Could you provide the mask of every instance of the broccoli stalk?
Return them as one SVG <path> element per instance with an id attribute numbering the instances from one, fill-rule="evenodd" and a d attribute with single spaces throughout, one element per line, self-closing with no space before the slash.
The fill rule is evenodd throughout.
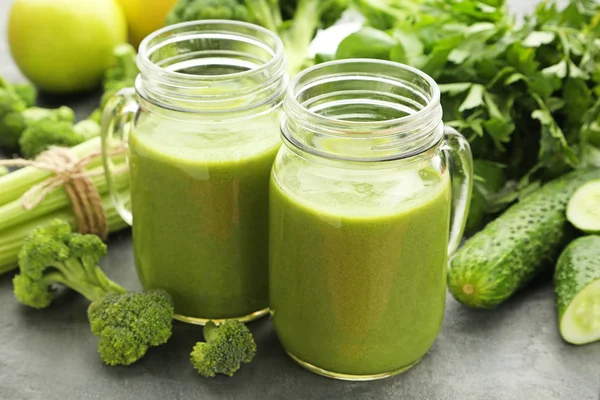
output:
<path id="1" fill-rule="evenodd" d="M 150 346 L 157 346 L 166 342 L 171 335 L 172 319 L 174 309 L 169 295 L 162 291 L 153 291 L 141 293 L 127 293 L 124 288 L 110 280 L 98 266 L 98 262 L 106 253 L 107 247 L 96 235 L 84 235 L 73 233 L 69 222 L 56 220 L 46 226 L 35 229 L 26 240 L 19 254 L 19 263 L 20 273 L 15 276 L 13 282 L 15 296 L 21 303 L 38 309 L 49 307 L 55 295 L 54 284 L 62 284 L 78 292 L 92 302 L 88 310 L 88 317 L 92 332 L 100 338 L 98 350 L 105 363 L 111 365 L 128 365 L 142 357 Z"/>
<path id="2" fill-rule="evenodd" d="M 104 76 L 103 85 L 104 92 L 101 98 L 99 107 L 91 112 L 86 120 L 95 122 L 100 125 L 102 117 L 102 112 L 109 99 L 121 89 L 127 87 L 134 87 L 136 76 L 140 73 L 136 63 L 137 52 L 134 47 L 127 43 L 117 45 L 113 50 L 114 63 L 111 67 L 107 69 Z"/>
<path id="3" fill-rule="evenodd" d="M 201 376 L 208 377 L 213 377 L 218 373 L 231 376 L 239 369 L 242 363 L 250 363 L 256 354 L 256 346 L 252 334 L 242 322 L 235 320 L 228 320 L 217 326 L 214 322 L 210 321 L 204 326 L 204 334 L 205 342 L 198 342 L 194 347 L 190 355 L 192 364 Z"/>
<path id="4" fill-rule="evenodd" d="M 134 86 L 136 77 L 140 73 L 136 63 L 137 51 L 129 44 L 119 44 L 113 50 L 113 54 L 115 61 L 114 65 L 108 69 L 105 73 L 103 85 L 104 93 L 101 99 L 101 107 L 103 108 L 110 97 L 122 88 Z"/>

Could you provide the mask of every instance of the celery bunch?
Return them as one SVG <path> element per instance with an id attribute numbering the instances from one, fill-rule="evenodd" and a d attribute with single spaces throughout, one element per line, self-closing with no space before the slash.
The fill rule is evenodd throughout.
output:
<path id="1" fill-rule="evenodd" d="M 49 194 L 31 210 L 26 210 L 21 206 L 20 197 L 33 186 L 51 177 L 53 173 L 30 166 L 23 168 L 0 177 L 0 275 L 17 267 L 17 255 L 25 239 L 34 228 L 48 224 L 53 220 L 57 218 L 67 221 L 75 228 L 76 219 L 68 196 L 63 188 L 59 188 Z M 104 174 L 99 174 L 90 178 L 100 194 L 107 219 L 110 233 L 124 228 L 128 225 L 120 218 L 109 197 Z M 97 137 L 72 148 L 73 153 L 81 158 L 100 150 L 100 141 Z M 127 190 L 129 183 L 127 173 L 116 176 L 116 186 L 118 190 Z M 87 170 L 91 172 L 101 171 L 102 167 L 101 157 L 99 157 L 88 164 Z M 124 158 L 116 156 L 113 162 L 124 164 Z"/>

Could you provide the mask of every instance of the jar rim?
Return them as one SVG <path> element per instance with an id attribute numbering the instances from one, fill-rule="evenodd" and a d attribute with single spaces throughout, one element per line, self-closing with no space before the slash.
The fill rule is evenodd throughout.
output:
<path id="1" fill-rule="evenodd" d="M 431 114 L 440 104 L 440 91 L 439 87 L 433 78 L 424 72 L 414 67 L 401 63 L 385 60 L 358 58 L 350 59 L 334 60 L 312 66 L 300 72 L 293 78 L 288 86 L 285 101 L 288 108 L 297 112 L 299 111 L 306 113 L 318 123 L 320 121 L 327 124 L 336 123 L 342 123 L 347 126 L 356 128 L 373 126 L 374 121 L 360 121 L 342 120 L 322 115 L 303 106 L 297 99 L 297 89 L 301 87 L 300 83 L 303 78 L 310 74 L 323 69 L 340 65 L 360 64 L 383 65 L 401 70 L 407 71 L 421 78 L 426 81 L 431 89 L 431 98 L 424 107 L 412 114 L 390 119 L 382 120 L 375 122 L 378 124 L 394 125 L 403 124 L 410 120 L 419 119 L 424 115 Z"/>
<path id="2" fill-rule="evenodd" d="M 424 152 L 438 143 L 443 135 L 442 110 L 440 99 L 440 90 L 436 82 L 426 73 L 408 65 L 389 61 L 368 59 L 348 59 L 321 63 L 298 74 L 288 87 L 283 106 L 285 114 L 281 126 L 282 137 L 288 142 L 304 151 L 328 158 L 351 161 L 380 161 L 407 158 Z"/>
<path id="3" fill-rule="evenodd" d="M 149 102 L 171 111 L 195 114 L 213 115 L 228 119 L 232 113 L 257 113 L 266 107 L 271 108 L 280 104 L 284 96 L 288 80 L 282 40 L 274 33 L 263 27 L 246 22 L 227 20 L 198 20 L 169 25 L 150 34 L 142 41 L 137 57 L 137 63 L 140 71 L 135 86 L 138 94 Z M 237 68 L 194 73 L 186 68 L 197 66 L 221 66 Z"/>
<path id="4" fill-rule="evenodd" d="M 282 42 L 278 35 L 271 31 L 261 26 L 246 22 L 241 21 L 209 19 L 184 22 L 166 26 L 155 31 L 146 36 L 139 45 L 138 54 L 136 60 L 141 70 L 144 69 L 150 72 L 154 72 L 163 74 L 167 73 L 172 76 L 191 81 L 203 82 L 206 81 L 218 81 L 243 78 L 254 73 L 261 72 L 272 67 L 284 57 L 284 47 Z M 152 48 L 151 43 L 164 34 L 184 28 L 195 27 L 205 27 L 211 25 L 220 25 L 225 26 L 240 27 L 256 31 L 256 33 L 263 34 L 272 39 L 275 45 L 272 58 L 257 68 L 228 74 L 200 75 L 190 74 L 167 70 L 155 64 L 149 58 Z"/>

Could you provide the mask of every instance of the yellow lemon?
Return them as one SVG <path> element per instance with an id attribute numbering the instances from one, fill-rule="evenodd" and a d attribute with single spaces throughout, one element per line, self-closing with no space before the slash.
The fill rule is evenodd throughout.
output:
<path id="1" fill-rule="evenodd" d="M 149 34 L 165 25 L 166 16 L 176 2 L 176 0 L 119 0 L 127 20 L 129 31 L 129 40 L 131 44 L 137 47 L 142 40 Z"/>
<path id="2" fill-rule="evenodd" d="M 100 84 L 105 71 L 113 62 L 112 50 L 118 44 L 127 41 L 127 29 L 125 17 L 116 0 L 15 0 L 10 13 L 8 27 L 8 37 L 11 54 L 24 75 L 42 90 L 54 93 L 66 93 L 90 89 Z"/>

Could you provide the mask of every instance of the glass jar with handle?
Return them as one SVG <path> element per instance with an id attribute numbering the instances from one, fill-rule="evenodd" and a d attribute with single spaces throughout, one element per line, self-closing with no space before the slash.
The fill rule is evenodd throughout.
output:
<path id="1" fill-rule="evenodd" d="M 314 372 L 331 377 L 350 380 L 378 379 L 400 373 L 417 363 L 431 347 L 441 327 L 445 308 L 447 259 L 459 242 L 465 225 L 472 185 L 472 160 L 468 142 L 454 130 L 443 126 L 439 87 L 428 75 L 406 65 L 377 60 L 345 60 L 320 64 L 301 73 L 290 84 L 284 106 L 285 116 L 282 125 L 283 143 L 273 167 L 270 200 L 270 305 L 275 330 L 286 351 L 299 363 Z"/>
<path id="2" fill-rule="evenodd" d="M 124 89 L 110 100 L 103 114 L 103 152 L 109 187 L 113 188 L 114 167 L 107 156 L 113 149 L 127 147 L 131 193 L 124 196 L 111 189 L 113 199 L 125 220 L 132 224 L 135 264 L 144 289 L 163 288 L 174 298 L 176 318 L 186 322 L 202 324 L 209 320 L 238 319 L 247 321 L 266 314 L 268 305 L 268 196 L 270 172 L 273 160 L 280 146 L 279 129 L 280 108 L 287 82 L 282 44 L 277 36 L 264 28 L 241 22 L 204 20 L 173 25 L 152 33 L 141 44 L 137 61 L 140 71 L 134 89 Z"/>

